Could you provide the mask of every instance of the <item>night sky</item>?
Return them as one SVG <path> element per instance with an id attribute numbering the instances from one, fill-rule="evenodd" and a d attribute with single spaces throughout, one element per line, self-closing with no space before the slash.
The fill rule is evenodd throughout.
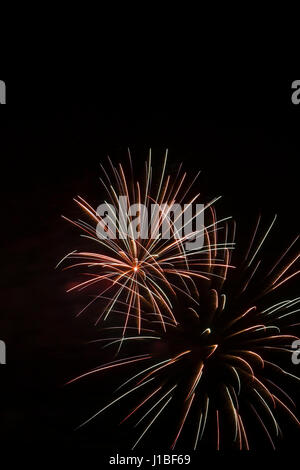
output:
<path id="1" fill-rule="evenodd" d="M 243 121 L 236 116 L 229 120 L 222 113 L 222 119 L 191 116 L 175 119 L 173 113 L 159 112 L 138 116 L 124 113 L 107 115 L 94 108 L 82 110 L 75 108 L 66 112 L 24 116 L 10 116 L 1 122 L 0 133 L 1 145 L 2 255 L 0 337 L 7 345 L 7 364 L 0 366 L 1 400 L 0 407 L 0 434 L 2 443 L 9 449 L 24 448 L 66 449 L 72 453 L 87 449 L 100 455 L 111 455 L 115 449 L 126 448 L 128 437 L 107 415 L 84 430 L 75 432 L 74 428 L 106 401 L 118 380 L 107 374 L 70 387 L 64 385 L 67 380 L 105 361 L 105 355 L 98 346 L 87 342 L 97 337 L 97 328 L 89 314 L 74 318 L 86 300 L 78 295 L 65 293 L 74 273 L 53 268 L 66 253 L 80 246 L 79 231 L 62 219 L 61 215 L 76 218 L 82 216 L 72 199 L 77 195 L 85 196 L 92 205 L 102 202 L 104 193 L 99 181 L 101 173 L 99 163 L 105 161 L 108 154 L 115 163 L 126 161 L 128 146 L 138 167 L 146 158 L 151 146 L 155 166 L 162 161 L 165 149 L 169 148 L 169 165 L 174 166 L 183 161 L 185 169 L 192 173 L 202 169 L 199 186 L 206 198 L 223 195 L 217 206 L 219 216 L 232 215 L 238 222 L 238 234 L 242 244 L 247 239 L 259 212 L 270 222 L 275 212 L 280 217 L 265 252 L 270 261 L 298 234 L 298 206 L 300 138 L 297 116 L 290 127 L 284 119 L 256 120 L 249 116 Z M 290 425 L 278 451 L 295 453 L 295 443 L 300 440 L 296 426 Z M 145 438 L 145 452 L 152 449 Z M 291 289 L 292 296 L 296 289 L 296 280 Z M 264 445 L 257 451 L 264 453 Z"/>

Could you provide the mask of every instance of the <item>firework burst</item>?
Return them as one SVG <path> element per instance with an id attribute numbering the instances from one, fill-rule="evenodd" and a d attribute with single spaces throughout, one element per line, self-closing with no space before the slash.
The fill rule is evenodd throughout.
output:
<path id="1" fill-rule="evenodd" d="M 229 268 L 228 253 L 233 247 L 233 243 L 217 243 L 217 231 L 224 229 L 222 223 L 226 224 L 227 219 L 217 220 L 214 205 L 219 198 L 209 201 L 201 210 L 206 216 L 205 225 L 193 231 L 193 235 L 202 235 L 204 242 L 200 249 L 187 250 L 185 246 L 192 233 L 178 233 L 176 219 L 184 220 L 183 229 L 195 220 L 199 213 L 191 214 L 186 221 L 187 210 L 199 201 L 200 194 L 195 192 L 195 186 L 199 173 L 190 180 L 180 165 L 174 177 L 166 174 L 167 151 L 164 159 L 159 179 L 153 182 L 153 174 L 150 151 L 149 157 L 145 164 L 145 173 L 142 186 L 134 177 L 130 152 L 127 172 L 122 165 L 115 167 L 109 158 L 109 171 L 101 166 L 102 173 L 101 182 L 106 191 L 109 203 L 114 208 L 118 207 L 121 195 L 124 199 L 125 209 L 117 223 L 108 213 L 109 225 L 89 203 L 79 196 L 74 200 L 90 219 L 89 223 L 81 220 L 75 221 L 64 218 L 84 231 L 83 236 L 97 244 L 93 251 L 74 251 L 66 256 L 62 261 L 76 261 L 64 268 L 87 268 L 86 279 L 71 287 L 69 291 L 93 290 L 94 297 L 79 313 L 79 315 L 97 300 L 101 301 L 101 311 L 96 322 L 107 319 L 112 312 L 124 317 L 122 337 L 128 327 L 136 327 L 139 335 L 144 327 L 143 311 L 150 312 L 165 331 L 168 323 L 177 324 L 173 304 L 177 295 L 184 296 L 197 307 L 199 294 L 198 289 L 199 281 L 208 282 L 214 275 L 224 279 Z M 127 208 L 136 205 L 145 207 L 148 213 L 151 202 L 166 209 L 152 215 L 150 222 L 142 211 L 138 213 L 138 236 L 124 235 L 124 226 L 131 227 L 132 217 L 126 212 Z M 183 205 L 181 211 L 171 220 L 168 210 L 174 204 Z M 141 227 L 148 227 L 151 221 L 151 235 L 148 239 L 143 236 Z M 99 226 L 108 234 L 104 241 L 96 235 Z M 169 236 L 165 237 L 165 221 L 169 224 Z M 160 235 L 152 236 L 153 232 Z M 110 237 L 111 230 L 114 236 Z"/>
<path id="2" fill-rule="evenodd" d="M 122 424 L 131 423 L 138 432 L 133 444 L 133 449 L 141 443 L 147 434 L 151 434 L 161 417 L 169 413 L 169 445 L 173 450 L 179 441 L 188 442 L 188 446 L 197 449 L 206 439 L 206 444 L 212 441 L 212 433 L 216 449 L 232 446 L 241 449 L 248 449 L 256 444 L 257 434 L 249 434 L 248 422 L 253 420 L 273 449 L 282 433 L 279 418 L 284 415 L 298 426 L 294 401 L 285 385 L 299 382 L 299 378 L 289 372 L 291 363 L 291 344 L 297 338 L 292 331 L 299 325 L 294 318 L 300 310 L 300 297 L 284 299 L 278 297 L 279 292 L 300 273 L 296 268 L 300 255 L 290 257 L 291 248 L 297 242 L 296 238 L 268 271 L 263 268 L 264 263 L 260 256 L 263 247 L 275 221 L 276 216 L 266 231 L 260 232 L 261 222 L 259 217 L 252 239 L 244 257 L 237 270 L 211 279 L 210 289 L 200 291 L 200 305 L 196 308 L 182 304 L 178 306 L 177 325 L 172 327 L 167 324 L 164 332 L 158 334 L 155 323 L 148 319 L 148 331 L 131 339 L 144 343 L 143 354 L 121 358 L 98 367 L 70 381 L 70 383 L 105 370 L 119 370 L 133 363 L 137 369 L 135 373 L 120 384 L 112 401 L 99 410 L 79 427 L 85 425 L 121 400 L 128 402 L 130 407 L 121 420 Z M 104 337 L 105 346 L 113 345 L 123 339 Z M 226 265 L 230 263 L 231 251 L 224 249 Z M 134 406 L 129 399 L 136 395 L 140 397 Z"/>

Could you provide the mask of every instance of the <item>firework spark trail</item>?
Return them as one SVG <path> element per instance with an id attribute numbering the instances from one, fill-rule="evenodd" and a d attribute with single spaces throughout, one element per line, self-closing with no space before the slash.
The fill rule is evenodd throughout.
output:
<path id="1" fill-rule="evenodd" d="M 147 427 L 145 429 L 141 435 L 135 443 L 132 448 L 132 450 L 134 449 L 141 439 L 151 426 L 157 418 L 161 413 L 163 410 L 168 404 L 172 398 L 171 396 L 163 405 Z"/>
<path id="2" fill-rule="evenodd" d="M 171 450 L 174 450 L 175 447 L 185 422 L 190 410 L 192 404 L 195 397 L 195 394 L 193 393 L 189 400 L 186 412 L 185 412 L 184 416 L 180 425 L 180 427 L 174 441 L 173 442 L 171 446 Z"/>
<path id="3" fill-rule="evenodd" d="M 229 275 L 210 290 L 209 303 L 203 297 L 199 308 L 188 307 L 175 329 L 168 326 L 160 337 L 167 350 L 160 353 L 152 353 L 149 342 L 145 343 L 150 352 L 141 357 L 135 356 L 116 361 L 82 375 L 74 380 L 110 367 L 114 369 L 133 362 L 138 366 L 147 361 L 147 367 L 143 367 L 119 386 L 116 391 L 125 387 L 124 393 L 99 411 L 81 425 L 85 424 L 115 403 L 133 392 L 148 391 L 122 422 L 133 419 L 140 409 L 149 406 L 140 419 L 139 415 L 134 428 L 138 426 L 149 416 L 150 420 L 136 441 L 133 448 L 137 446 L 144 435 L 148 433 L 165 408 L 171 409 L 175 397 L 182 396 L 182 409 L 178 417 L 177 431 L 171 445 L 172 450 L 184 436 L 186 426 L 192 428 L 193 417 L 196 413 L 195 437 L 192 443 L 194 450 L 201 444 L 208 421 L 217 422 L 216 446 L 219 450 L 222 430 L 222 447 L 226 445 L 227 435 L 223 436 L 225 429 L 232 429 L 231 445 L 248 450 L 250 445 L 242 415 L 244 408 L 249 410 L 258 422 L 273 450 L 281 432 L 278 419 L 278 407 L 296 424 L 300 424 L 295 413 L 295 403 L 285 389 L 283 379 L 300 381 L 298 377 L 271 360 L 274 349 L 286 364 L 283 354 L 293 350 L 286 344 L 298 336 L 284 332 L 291 327 L 290 321 L 299 310 L 300 297 L 272 300 L 266 306 L 265 299 L 274 292 L 269 288 L 288 274 L 289 281 L 297 275 L 296 265 L 299 255 L 286 262 L 287 250 L 270 272 L 272 276 L 261 274 L 262 262 L 253 274 L 247 265 L 239 270 L 239 283 L 230 283 Z M 263 235 L 259 235 L 259 222 L 256 227 L 246 258 L 250 256 L 253 264 L 269 234 L 274 221 Z M 248 290 L 256 288 L 257 279 L 265 279 L 268 285 L 260 285 L 254 296 Z M 156 324 L 148 319 L 148 329 L 156 331 Z M 134 335 L 134 342 L 144 337 Z M 200 405 L 200 413 L 193 412 Z M 110 336 L 103 341 L 112 341 Z M 145 339 L 151 341 L 148 334 Z M 257 236 L 260 241 L 256 244 Z"/>
<path id="4" fill-rule="evenodd" d="M 217 450 L 220 450 L 220 434 L 219 417 L 219 412 L 220 411 L 216 410 L 216 414 L 217 426 Z"/>
<path id="5" fill-rule="evenodd" d="M 200 194 L 188 199 L 189 193 L 193 190 L 198 173 L 186 187 L 187 173 L 181 174 L 181 164 L 174 179 L 166 175 L 167 165 L 167 152 L 166 152 L 157 192 L 152 180 L 151 150 L 148 159 L 145 163 L 145 184 L 141 185 L 134 177 L 131 156 L 129 151 L 129 176 L 124 170 L 122 165 L 115 167 L 109 158 L 109 172 L 101 165 L 103 175 L 101 181 L 107 193 L 109 202 L 117 209 L 120 195 L 126 198 L 125 208 L 143 202 L 148 209 L 152 201 L 166 209 L 160 213 L 154 212 L 154 234 L 161 232 L 161 237 L 143 239 L 141 225 L 148 227 L 145 212 L 138 214 L 139 228 L 138 237 L 134 238 L 132 231 L 128 236 L 123 228 L 127 226 L 132 230 L 131 219 L 127 212 L 120 211 L 120 226 L 108 212 L 107 219 L 112 223 L 108 225 L 92 206 L 80 196 L 73 199 L 76 203 L 92 221 L 93 225 L 80 220 L 76 221 L 63 217 L 85 233 L 84 237 L 97 243 L 98 249 L 92 252 L 75 250 L 64 257 L 58 265 L 67 260 L 78 260 L 64 269 L 84 267 L 90 269 L 90 273 L 85 273 L 89 278 L 71 287 L 67 292 L 80 291 L 93 287 L 98 290 L 97 295 L 79 312 L 79 316 L 98 299 L 104 300 L 104 294 L 109 295 L 110 299 L 96 321 L 106 320 L 113 311 L 116 302 L 125 298 L 129 299 L 124 324 L 123 337 L 131 320 L 130 312 L 135 308 L 136 314 L 136 324 L 140 335 L 143 327 L 142 306 L 146 306 L 159 316 L 162 329 L 166 331 L 165 314 L 175 326 L 177 321 L 173 313 L 173 300 L 177 294 L 184 295 L 197 306 L 199 293 L 196 283 L 200 280 L 208 282 L 213 276 L 219 276 L 214 271 L 222 266 L 225 271 L 224 278 L 230 267 L 228 253 L 225 249 L 232 250 L 234 242 L 217 244 L 217 232 L 229 218 L 217 220 L 214 205 L 219 198 L 214 198 L 203 208 L 183 223 L 182 231 L 204 210 L 211 222 L 192 233 L 197 236 L 202 234 L 206 243 L 200 248 L 187 253 L 185 242 L 190 239 L 191 233 L 179 234 L 176 225 L 177 220 L 183 218 L 189 206 L 198 202 Z M 185 204 L 183 209 L 172 221 L 167 210 L 174 204 Z M 107 232 L 108 239 L 102 240 L 98 237 L 97 229 L 99 225 Z M 170 230 L 170 239 L 163 239 L 165 234 L 168 226 Z M 225 255 L 222 259 L 217 259 L 218 253 Z"/>

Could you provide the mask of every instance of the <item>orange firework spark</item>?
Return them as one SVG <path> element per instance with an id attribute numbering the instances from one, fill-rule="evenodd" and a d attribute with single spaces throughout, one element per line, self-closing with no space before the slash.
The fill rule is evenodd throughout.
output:
<path id="1" fill-rule="evenodd" d="M 217 244 L 217 231 L 223 228 L 221 224 L 228 219 L 217 220 L 213 205 L 219 198 L 212 199 L 201 211 L 206 213 L 206 225 L 192 232 L 198 236 L 202 235 L 204 242 L 202 247 L 191 251 L 187 250 L 185 245 L 192 233 L 178 233 L 176 222 L 179 218 L 184 221 L 183 229 L 191 223 L 200 213 L 195 213 L 186 220 L 188 208 L 198 203 L 200 194 L 189 195 L 195 191 L 195 185 L 199 172 L 192 180 L 187 182 L 187 174 L 182 172 L 181 164 L 174 178 L 166 174 L 167 151 L 164 159 L 159 179 L 153 182 L 153 174 L 150 151 L 148 159 L 145 163 L 145 181 L 142 186 L 134 178 L 131 157 L 129 151 L 129 176 L 121 164 L 116 168 L 109 158 L 110 172 L 102 166 L 102 176 L 101 181 L 107 193 L 111 206 L 117 210 L 120 196 L 125 198 L 125 208 L 142 204 L 149 211 L 152 203 L 165 208 L 162 212 L 156 213 L 151 217 L 151 230 L 160 236 L 147 238 L 143 237 L 141 227 L 150 224 L 144 213 L 138 212 L 138 237 L 124 235 L 124 225 L 131 227 L 132 217 L 122 213 L 118 222 L 109 217 L 108 225 L 94 208 L 80 196 L 74 199 L 79 206 L 91 219 L 92 224 L 80 220 L 76 221 L 64 218 L 85 232 L 83 236 L 97 243 L 97 249 L 92 251 L 74 251 L 61 260 L 77 260 L 65 268 L 84 267 L 90 269 L 85 275 L 89 278 L 71 287 L 68 292 L 95 287 L 95 297 L 78 313 L 80 314 L 96 300 L 101 299 L 105 304 L 96 323 L 101 319 L 106 320 L 112 312 L 125 315 L 122 337 L 125 337 L 126 328 L 135 326 L 140 335 L 144 318 L 141 311 L 151 312 L 165 332 L 168 323 L 176 325 L 177 321 L 174 315 L 173 300 L 178 294 L 183 295 L 198 307 L 198 281 L 209 281 L 215 276 L 225 277 L 229 266 L 228 253 L 233 247 L 233 243 Z M 167 209 L 178 203 L 182 209 L 172 220 Z M 99 225 L 107 234 L 107 239 L 101 239 L 96 235 Z M 169 238 L 164 238 L 167 226 L 166 221 L 169 225 Z M 220 273 L 214 273 L 217 267 Z M 113 230 L 114 237 L 109 236 Z"/>
<path id="2" fill-rule="evenodd" d="M 266 307 L 265 298 L 276 293 L 299 273 L 296 267 L 299 256 L 288 259 L 293 242 L 265 276 L 262 270 L 263 263 L 258 258 L 276 218 L 259 239 L 260 218 L 241 267 L 225 279 L 221 276 L 215 278 L 215 286 L 202 295 L 200 305 L 197 309 L 185 307 L 178 316 L 179 322 L 174 329 L 167 324 L 161 335 L 155 334 L 157 323 L 148 321 L 153 337 L 141 335 L 132 337 L 135 341 L 145 339 L 147 354 L 116 360 L 77 377 L 73 382 L 89 374 L 97 373 L 107 368 L 117 368 L 132 363 L 142 366 L 136 373 L 121 384 L 116 391 L 125 390 L 81 425 L 86 424 L 114 404 L 137 392 L 142 398 L 120 422 L 124 423 L 137 417 L 136 428 L 142 423 L 147 422 L 131 448 L 135 448 L 165 410 L 173 407 L 170 445 L 172 450 L 185 435 L 194 435 L 192 445 L 195 450 L 208 436 L 207 428 L 215 429 L 216 449 L 222 449 L 229 445 L 248 450 L 257 436 L 249 435 L 248 421 L 252 419 L 258 424 L 273 448 L 282 433 L 279 422 L 282 412 L 294 423 L 300 424 L 296 416 L 295 405 L 288 391 L 283 389 L 283 382 L 300 380 L 289 371 L 292 351 L 290 342 L 299 338 L 289 331 L 297 325 L 293 319 L 299 311 L 300 297 L 271 300 Z M 159 350 L 153 348 L 152 341 L 159 341 L 162 346 Z M 263 287 L 259 285 L 262 279 L 265 281 Z M 103 338 L 111 344 L 111 338 Z M 229 252 L 223 245 L 224 254 Z M 225 267 L 219 267 L 221 273 Z"/>

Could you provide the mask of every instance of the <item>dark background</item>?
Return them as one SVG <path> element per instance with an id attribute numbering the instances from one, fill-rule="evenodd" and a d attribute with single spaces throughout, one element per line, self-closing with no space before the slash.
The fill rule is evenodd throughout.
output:
<path id="1" fill-rule="evenodd" d="M 113 426 L 108 417 L 95 423 L 83 432 L 73 432 L 74 428 L 100 406 L 110 394 L 113 380 L 106 375 L 101 383 L 91 380 L 72 388 L 63 386 L 68 379 L 103 362 L 100 349 L 85 342 L 97 338 L 97 331 L 88 315 L 75 320 L 81 301 L 64 293 L 73 274 L 53 270 L 56 263 L 67 253 L 79 246 L 79 233 L 61 218 L 61 214 L 78 218 L 80 214 L 71 198 L 79 194 L 95 205 L 102 200 L 103 192 L 99 182 L 100 170 L 99 163 L 109 154 L 114 162 L 125 160 L 128 146 L 135 161 L 144 161 L 151 146 L 155 166 L 161 163 L 165 149 L 169 148 L 169 165 L 184 162 L 184 167 L 191 172 L 201 169 L 200 185 L 204 195 L 223 196 L 217 207 L 221 216 L 233 215 L 239 222 L 241 240 L 246 238 L 260 211 L 269 222 L 276 212 L 280 221 L 273 230 L 272 242 L 268 246 L 268 255 L 275 257 L 298 233 L 298 164 L 300 152 L 300 112 L 289 101 L 289 82 L 280 82 L 271 88 L 269 81 L 246 87 L 243 95 L 236 84 L 223 88 L 220 99 L 213 85 L 200 87 L 201 93 L 180 93 L 164 88 L 157 93 L 142 88 L 133 95 L 128 89 L 110 87 L 106 93 L 95 92 L 95 102 L 92 106 L 94 85 L 86 82 L 83 103 L 72 102 L 70 89 L 65 85 L 55 89 L 31 83 L 32 97 L 31 103 L 22 102 L 22 88 L 7 80 L 11 106 L 1 107 L 0 140 L 1 144 L 2 256 L 0 337 L 7 344 L 7 365 L 0 366 L 1 402 L 0 434 L 2 442 L 10 449 L 26 447 L 26 453 L 38 446 L 50 452 L 60 449 L 74 454 L 82 449 L 98 453 L 103 458 L 126 446 L 127 436 Z M 290 426 L 278 451 L 295 455 L 295 445 L 299 440 L 296 427 Z M 145 437 L 145 452 L 140 447 L 139 456 L 148 451 Z M 63 101 L 61 106 L 52 104 L 54 99 Z"/>

